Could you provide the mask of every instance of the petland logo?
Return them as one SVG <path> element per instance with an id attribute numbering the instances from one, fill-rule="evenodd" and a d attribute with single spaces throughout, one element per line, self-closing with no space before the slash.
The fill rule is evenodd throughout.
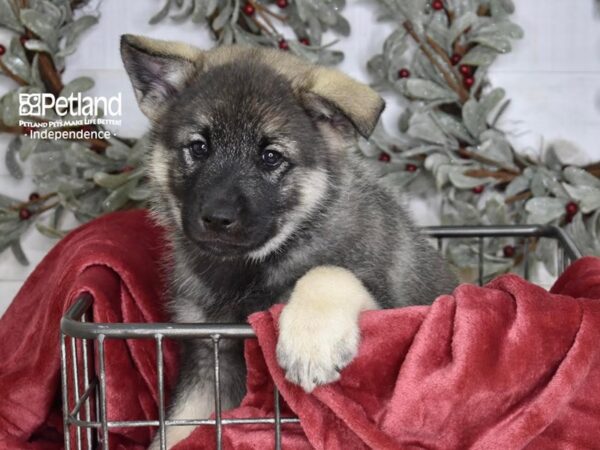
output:
<path id="1" fill-rule="evenodd" d="M 71 140 L 110 139 L 112 132 L 103 128 L 104 125 L 121 126 L 122 102 L 121 92 L 111 97 L 97 96 L 93 97 L 85 96 L 80 92 L 76 94 L 72 93 L 68 96 L 55 96 L 50 93 L 19 93 L 19 112 L 20 116 L 19 125 L 25 129 L 32 139 L 54 139 Z"/>
<path id="2" fill-rule="evenodd" d="M 101 96 L 93 97 L 82 96 L 82 92 L 76 93 L 71 93 L 68 97 L 60 96 L 55 96 L 50 93 L 19 93 L 19 113 L 21 117 L 34 116 L 41 117 L 45 117 L 50 111 L 54 111 L 59 117 L 70 116 L 98 116 L 102 111 L 110 116 L 121 116 L 122 108 L 122 104 L 121 93 L 109 98 Z"/>

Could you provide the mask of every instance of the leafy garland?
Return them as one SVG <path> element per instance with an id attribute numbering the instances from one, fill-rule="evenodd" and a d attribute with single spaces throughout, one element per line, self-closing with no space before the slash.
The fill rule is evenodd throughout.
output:
<path id="1" fill-rule="evenodd" d="M 521 29 L 508 19 L 514 8 L 510 0 L 377 0 L 385 17 L 401 24 L 386 40 L 382 52 L 367 63 L 377 89 L 391 90 L 406 100 L 406 110 L 399 119 L 400 138 L 392 138 L 380 127 L 370 141 L 361 143 L 361 152 L 378 162 L 387 181 L 423 193 L 433 186 L 443 193 L 442 221 L 448 224 L 557 223 L 567 227 L 583 250 L 600 255 L 600 164 L 582 168 L 563 165 L 560 153 L 549 148 L 540 162 L 519 156 L 495 124 L 507 105 L 502 88 L 491 89 L 486 72 L 498 54 L 510 51 L 512 40 L 522 37 Z M 18 99 L 20 93 L 51 93 L 55 95 L 83 92 L 93 87 L 93 80 L 84 76 L 64 84 L 61 75 L 67 56 L 75 52 L 79 37 L 99 20 L 95 14 L 83 13 L 85 2 L 74 0 L 0 0 L 0 26 L 16 33 L 7 47 L 0 46 L 0 72 L 13 80 L 17 87 L 0 98 L 0 132 L 13 134 L 4 158 L 9 172 L 18 179 L 23 177 L 22 163 L 29 163 L 37 189 L 26 201 L 0 195 L 0 252 L 10 248 L 21 263 L 28 263 L 19 241 L 31 224 L 48 237 L 62 237 L 61 221 L 67 210 L 83 222 L 107 212 L 142 205 L 149 195 L 142 167 L 146 145 L 144 137 L 137 140 L 119 138 L 64 141 L 31 139 L 32 128 L 19 126 Z M 332 30 L 345 37 L 351 29 L 341 14 L 345 0 L 246 0 L 167 0 L 150 22 L 154 24 L 166 19 L 207 23 L 218 45 L 236 42 L 277 47 L 319 63 L 337 64 L 344 54 L 322 44 L 323 31 Z M 488 277 L 521 262 L 520 250 L 511 240 L 490 240 L 485 246 Z M 475 243 L 463 241 L 446 249 L 452 261 L 460 267 L 472 267 L 477 264 Z M 537 257 L 549 263 L 553 243 L 542 240 L 535 244 Z M 88 125 L 90 117 L 67 117 L 82 124 L 68 129 L 101 130 L 101 125 Z M 35 118 L 41 124 L 57 120 L 56 114 Z"/>
<path id="2" fill-rule="evenodd" d="M 377 89 L 391 90 L 406 100 L 406 107 L 398 122 L 400 138 L 391 138 L 380 128 L 369 142 L 361 146 L 364 155 L 382 162 L 385 177 L 395 184 L 415 192 L 425 192 L 433 186 L 442 193 L 442 224 L 557 224 L 566 228 L 585 253 L 600 255 L 600 162 L 582 168 L 566 165 L 560 148 L 548 147 L 539 160 L 522 156 L 512 147 L 505 134 L 495 125 L 509 103 L 502 88 L 491 88 L 487 73 L 497 55 L 511 51 L 511 40 L 522 38 L 522 30 L 509 19 L 515 8 L 511 0 L 378 0 L 385 16 L 399 25 L 386 40 L 381 54 L 375 55 L 367 64 Z M 524 248 L 511 239 L 488 239 L 485 244 L 485 279 L 512 268 L 523 260 Z M 448 248 L 448 257 L 459 267 L 478 267 L 478 241 L 466 240 Z M 556 253 L 553 240 L 543 239 L 532 244 L 538 257 L 551 271 Z"/>

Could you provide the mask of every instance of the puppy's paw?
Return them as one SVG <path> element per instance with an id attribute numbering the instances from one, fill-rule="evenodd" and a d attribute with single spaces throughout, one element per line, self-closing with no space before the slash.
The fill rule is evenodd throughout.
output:
<path id="1" fill-rule="evenodd" d="M 340 371 L 350 363 L 357 354 L 360 338 L 358 316 L 361 310 L 375 308 L 375 303 L 361 282 L 349 271 L 336 267 L 319 267 L 310 271 L 298 281 L 288 304 L 283 310 L 279 322 L 280 333 L 277 348 L 277 360 L 285 372 L 288 380 L 301 386 L 305 391 L 310 392 L 317 386 L 337 381 L 340 377 Z"/>
<path id="2" fill-rule="evenodd" d="M 277 358 L 280 365 L 286 372 L 286 378 L 290 381 L 301 386 L 306 392 L 311 392 L 316 386 L 337 381 L 340 377 L 340 371 L 351 362 L 356 355 L 358 348 L 360 335 L 358 325 L 355 320 L 343 320 L 334 316 L 326 316 L 320 317 L 306 310 L 296 311 L 288 305 L 284 310 L 280 318 L 280 333 L 277 348 Z"/>

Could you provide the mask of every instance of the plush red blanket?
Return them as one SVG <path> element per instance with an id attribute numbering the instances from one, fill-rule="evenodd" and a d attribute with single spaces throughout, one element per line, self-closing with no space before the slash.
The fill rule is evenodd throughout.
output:
<path id="1" fill-rule="evenodd" d="M 250 318 L 259 340 L 247 340 L 248 393 L 241 407 L 224 414 L 228 417 L 272 416 L 273 380 L 285 401 L 284 414 L 297 414 L 302 425 L 283 425 L 283 444 L 285 449 L 420 449 L 569 449 L 596 448 L 600 442 L 600 302 L 592 299 L 600 297 L 600 259 L 586 257 L 572 265 L 549 293 L 512 275 L 503 276 L 482 288 L 464 284 L 429 306 L 363 313 L 361 320 L 363 339 L 358 358 L 342 372 L 342 379 L 333 385 L 317 388 L 310 396 L 286 381 L 274 358 L 280 305 Z M 0 449 L 61 449 L 62 429 L 60 408 L 58 324 L 61 315 L 79 292 L 88 291 L 93 295 L 95 321 L 120 322 L 163 321 L 164 279 L 159 262 L 166 248 L 160 231 L 142 211 L 111 214 L 77 230 L 56 246 L 34 272 L 0 322 Z M 109 419 L 155 419 L 157 404 L 154 343 L 150 340 L 110 341 L 106 348 L 109 361 L 107 382 Z M 224 448 L 260 450 L 273 447 L 273 426 L 235 426 L 224 426 Z M 111 448 L 142 449 L 151 439 L 151 431 L 143 429 L 116 430 L 111 435 Z M 214 449 L 214 431 L 200 426 L 178 449 Z M 168 341 L 165 354 L 167 383 L 171 385 L 176 370 L 175 345 Z"/>

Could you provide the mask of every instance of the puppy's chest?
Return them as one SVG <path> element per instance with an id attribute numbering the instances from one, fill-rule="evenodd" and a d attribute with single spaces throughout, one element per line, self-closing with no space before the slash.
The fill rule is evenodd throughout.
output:
<path id="1" fill-rule="evenodd" d="M 208 321 L 245 321 L 250 314 L 267 309 L 274 304 L 287 301 L 287 296 L 293 285 L 293 279 L 279 279 L 275 282 L 270 278 L 267 269 L 246 266 L 242 267 L 223 267 L 203 272 L 200 279 L 209 294 L 201 304 Z"/>

